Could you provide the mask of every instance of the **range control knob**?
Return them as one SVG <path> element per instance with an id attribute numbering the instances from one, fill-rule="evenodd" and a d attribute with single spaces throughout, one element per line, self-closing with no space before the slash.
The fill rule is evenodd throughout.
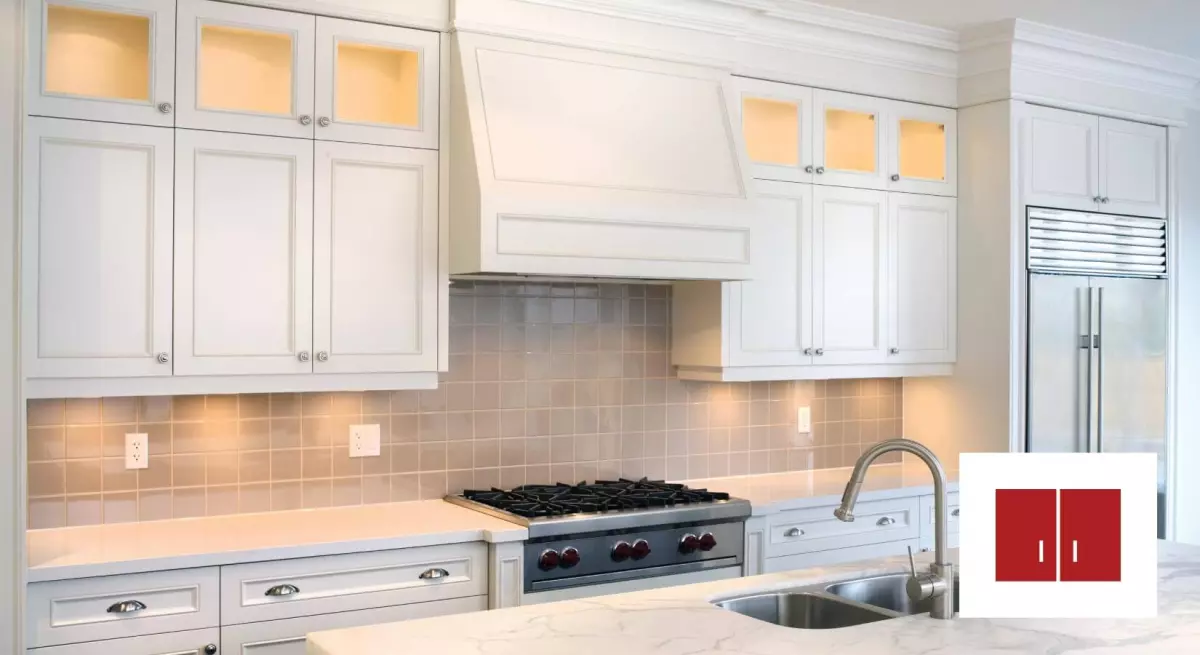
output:
<path id="1" fill-rule="evenodd" d="M 645 539 L 638 539 L 632 546 L 632 558 L 635 560 L 641 560 L 650 554 L 651 550 L 650 544 Z"/>
<path id="2" fill-rule="evenodd" d="M 580 560 L 580 555 L 577 549 L 573 547 L 568 547 L 561 552 L 559 564 L 562 568 L 571 568 L 578 564 Z"/>
<path id="3" fill-rule="evenodd" d="M 558 552 L 552 549 L 546 549 L 540 555 L 538 561 L 539 568 L 544 571 L 549 571 L 559 566 L 560 561 L 560 557 Z"/>
<path id="4" fill-rule="evenodd" d="M 633 547 L 627 542 L 623 541 L 619 541 L 611 548 L 611 557 L 614 562 L 621 562 L 627 560 L 633 555 Z"/>
<path id="5" fill-rule="evenodd" d="M 700 540 L 696 535 L 688 533 L 680 540 L 679 547 L 679 551 L 684 554 L 692 554 L 700 545 Z"/>
<path id="6" fill-rule="evenodd" d="M 699 549 L 706 552 L 713 549 L 717 545 L 717 541 L 712 533 L 703 533 L 699 539 Z"/>

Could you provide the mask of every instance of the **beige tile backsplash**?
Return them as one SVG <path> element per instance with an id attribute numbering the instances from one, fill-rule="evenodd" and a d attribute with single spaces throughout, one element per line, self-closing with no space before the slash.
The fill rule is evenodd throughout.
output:
<path id="1" fill-rule="evenodd" d="M 41 528 L 436 498 L 464 488 L 623 477 L 683 479 L 850 465 L 866 445 L 901 434 L 901 380 L 877 379 L 818 382 L 698 383 L 675 380 L 669 362 L 669 287 L 652 285 L 536 284 L 456 282 L 451 292 L 450 367 L 438 390 L 418 391 L 37 400 L 28 402 L 29 525 Z M 348 428 L 359 423 L 379 423 L 383 442 L 380 457 L 349 458 Z M 149 468 L 124 469 L 124 435 L 130 431 L 149 434 Z M 803 435 L 796 432 L 796 407 L 812 407 L 813 431 Z"/>

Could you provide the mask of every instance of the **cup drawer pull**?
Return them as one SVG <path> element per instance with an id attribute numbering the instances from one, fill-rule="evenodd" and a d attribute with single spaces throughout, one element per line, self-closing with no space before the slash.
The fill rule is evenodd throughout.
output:
<path id="1" fill-rule="evenodd" d="M 951 516 L 955 516 L 956 517 L 960 515 L 960 510 L 956 508 L 957 509 L 954 509 L 950 512 Z"/>
<path id="2" fill-rule="evenodd" d="M 285 597 L 300 593 L 300 589 L 296 586 L 291 584 L 283 584 L 270 587 L 264 594 L 269 597 Z"/>
<path id="3" fill-rule="evenodd" d="M 128 600 L 119 602 L 113 604 L 106 609 L 107 613 L 116 614 L 126 614 L 147 609 L 146 605 L 140 601 L 136 600 Z"/>
<path id="4" fill-rule="evenodd" d="M 431 568 L 419 574 L 419 578 L 425 580 L 434 580 L 449 577 L 450 573 L 444 568 Z"/>
<path id="5" fill-rule="evenodd" d="M 885 516 L 877 521 L 877 526 L 890 526 L 896 524 L 896 519 L 889 516 Z"/>
<path id="6" fill-rule="evenodd" d="M 789 529 L 784 532 L 784 536 L 789 538 L 802 536 L 805 532 L 798 527 L 794 527 Z"/>

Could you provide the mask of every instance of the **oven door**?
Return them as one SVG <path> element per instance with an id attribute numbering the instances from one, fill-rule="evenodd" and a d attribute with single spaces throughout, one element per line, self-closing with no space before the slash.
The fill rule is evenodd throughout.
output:
<path id="1" fill-rule="evenodd" d="M 578 586 L 561 589 L 523 593 L 522 605 L 529 605 L 623 593 L 670 587 L 696 583 L 737 578 L 742 576 L 742 566 L 727 567 L 621 581 Z"/>

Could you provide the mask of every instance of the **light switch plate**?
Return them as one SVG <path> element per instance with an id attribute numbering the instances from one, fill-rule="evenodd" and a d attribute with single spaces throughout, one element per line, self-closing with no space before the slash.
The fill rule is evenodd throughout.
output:
<path id="1" fill-rule="evenodd" d="M 148 435 L 145 433 L 125 433 L 125 469 L 144 469 L 148 468 Z"/>
<path id="2" fill-rule="evenodd" d="M 381 452 L 380 445 L 380 426 L 376 424 L 366 424 L 362 425 L 351 425 L 349 429 L 349 457 L 356 457 L 379 456 Z"/>
<path id="3" fill-rule="evenodd" d="M 810 407 L 797 407 L 797 433 L 804 434 L 810 433 L 812 429 L 811 424 L 811 411 Z"/>

